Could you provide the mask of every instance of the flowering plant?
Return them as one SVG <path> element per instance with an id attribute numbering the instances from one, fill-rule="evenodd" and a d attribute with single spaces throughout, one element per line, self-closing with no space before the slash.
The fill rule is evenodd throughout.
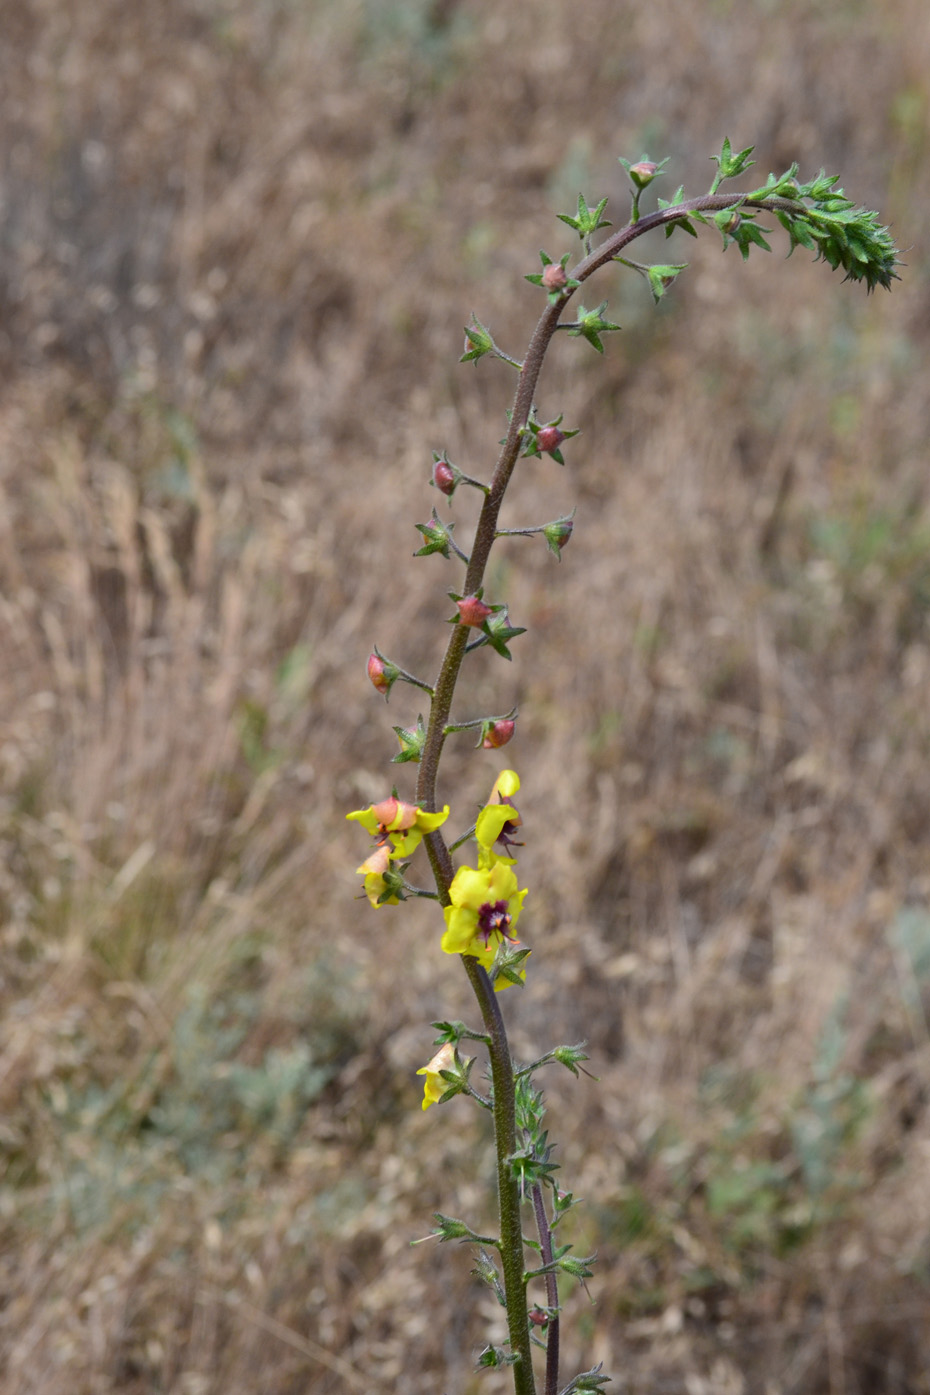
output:
<path id="1" fill-rule="evenodd" d="M 484 596 L 490 550 L 499 538 L 540 535 L 558 560 L 573 534 L 574 515 L 515 530 L 498 528 L 501 505 L 520 459 L 566 463 L 562 449 L 579 431 L 562 427 L 563 414 L 540 421 L 535 402 L 541 368 L 556 332 L 563 331 L 604 354 L 603 336 L 620 329 L 606 316 L 607 302 L 564 315 L 575 293 L 600 268 L 615 261 L 642 276 L 655 303 L 670 292 L 686 263 L 639 263 L 626 256 L 628 246 L 649 230 L 697 236 L 700 227 L 716 227 L 726 248 L 736 244 L 744 261 L 754 247 L 771 250 L 758 217 L 769 213 L 789 235 L 789 253 L 800 245 L 872 290 L 877 284 L 889 289 L 899 263 L 893 240 L 876 213 L 854 205 L 825 173 L 801 183 L 796 165 L 747 192 L 720 192 L 722 183 L 743 176 L 752 165 L 752 146 L 736 152 L 725 140 L 709 191 L 686 200 L 681 189 L 645 214 L 640 202 L 667 162 L 621 160 L 632 186 L 629 221 L 594 246 L 594 235 L 607 227 L 605 197 L 591 207 L 582 195 L 572 215 L 558 215 L 580 238 L 583 254 L 573 267 L 569 252 L 557 262 L 542 251 L 542 270 L 525 278 L 545 294 L 545 305 L 522 361 L 506 353 L 476 317 L 467 328 L 462 362 L 496 357 L 517 372 L 516 390 L 499 456 L 489 482 L 483 482 L 434 451 L 430 482 L 450 504 L 458 487 L 476 489 L 484 498 L 469 552 L 453 538 L 453 525 L 433 509 L 428 523 L 415 525 L 424 540 L 416 555 L 454 558 L 466 569 L 460 590 L 448 592 L 454 606 L 446 651 L 433 684 L 420 679 L 374 649 L 368 660 L 368 678 L 386 701 L 398 681 L 416 687 L 429 697 L 429 719 L 409 728 L 394 727 L 402 748 L 393 761 L 419 766 L 413 801 L 392 794 L 370 808 L 349 813 L 376 841 L 359 869 L 370 904 L 378 909 L 418 895 L 439 901 L 445 923 L 437 948 L 459 957 L 475 996 L 483 1028 L 471 1029 L 459 1022 L 436 1022 L 438 1051 L 418 1073 L 425 1076 L 423 1109 L 464 1093 L 493 1116 L 497 1156 L 498 1232 L 482 1237 L 464 1221 L 437 1213 L 434 1234 L 439 1240 L 464 1239 L 479 1245 L 477 1271 L 507 1310 L 508 1343 L 488 1345 L 477 1359 L 480 1367 L 510 1368 L 516 1395 L 535 1395 L 534 1347 L 544 1352 L 544 1395 L 597 1392 L 609 1378 L 596 1365 L 559 1385 L 560 1276 L 585 1281 L 594 1257 L 578 1258 L 554 1235 L 575 1199 L 557 1186 L 541 1095 L 532 1082 L 537 1070 L 554 1062 L 577 1074 L 587 1058 L 583 1043 L 554 1047 L 525 1067 L 513 1062 L 498 998 L 500 990 L 525 983 L 529 949 L 515 936 L 527 895 L 515 870 L 522 821 L 513 801 L 521 784 L 514 770 L 502 770 L 474 825 L 450 844 L 443 837 L 451 806 L 438 807 L 438 776 L 445 740 L 455 732 L 478 730 L 478 749 L 498 750 L 515 737 L 517 710 L 452 723 L 451 705 L 467 658 L 483 646 L 510 661 L 510 644 L 526 630 L 511 624 L 507 603 Z M 469 1081 L 475 1059 L 459 1052 L 465 1040 L 485 1047 L 491 1086 L 484 1095 Z M 422 842 L 429 860 L 435 889 L 421 889 L 406 879 L 409 863 Z M 453 852 L 474 838 L 477 865 L 454 865 Z M 524 1235 L 523 1206 L 532 1213 L 535 1239 Z"/>

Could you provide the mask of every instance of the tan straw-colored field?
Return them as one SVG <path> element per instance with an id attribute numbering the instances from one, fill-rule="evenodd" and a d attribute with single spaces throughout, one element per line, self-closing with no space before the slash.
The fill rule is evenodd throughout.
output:
<path id="1" fill-rule="evenodd" d="M 756 147 L 758 183 L 797 160 L 806 179 L 823 167 L 891 226 L 906 264 L 891 294 L 848 284 L 772 226 L 774 255 L 725 253 L 715 229 L 654 245 L 661 258 L 692 263 L 657 310 L 639 276 L 611 265 L 592 289 L 620 325 L 600 355 L 562 335 L 540 383 L 540 415 L 582 428 L 565 459 L 523 460 L 506 508 L 510 528 L 578 512 L 560 566 L 538 541 L 513 537 L 496 548 L 489 585 L 523 627 L 508 665 L 481 651 L 456 702 L 464 717 L 521 708 L 516 738 L 502 753 L 450 738 L 441 782 L 463 828 L 504 765 L 521 772 L 529 984 L 506 1005 L 520 1056 L 585 1037 L 598 1081 L 548 1073 L 551 1134 L 578 1207 L 563 1237 L 600 1257 L 589 1290 L 565 1288 L 565 1373 L 604 1361 L 614 1395 L 928 1395 L 930 1373 L 930 13 L 913 0 L 1 0 L 0 52 L 0 1391 L 14 1395 L 504 1395 L 507 1376 L 473 1374 L 475 1354 L 502 1320 L 465 1247 L 421 1245 L 437 1209 L 490 1225 L 494 1159 L 484 1118 L 462 1098 L 423 1114 L 417 1069 L 433 1054 L 431 1020 L 473 1014 L 461 965 L 438 951 L 441 917 L 426 900 L 374 911 L 356 896 L 365 837 L 343 816 L 397 788 L 411 798 L 414 766 L 388 764 L 423 695 L 399 684 L 386 708 L 365 677 L 371 645 L 429 680 L 442 657 L 457 564 L 412 556 L 438 494 L 428 486 L 434 450 L 484 479 L 505 429 L 513 375 L 501 362 L 457 363 L 472 312 L 519 357 L 542 303 L 523 276 L 579 244 L 555 214 L 610 194 L 606 216 L 621 224 L 630 206 L 618 157 L 671 157 L 661 194 L 705 192 L 722 139 Z M 474 504 L 456 494 L 452 514 L 465 538 Z"/>

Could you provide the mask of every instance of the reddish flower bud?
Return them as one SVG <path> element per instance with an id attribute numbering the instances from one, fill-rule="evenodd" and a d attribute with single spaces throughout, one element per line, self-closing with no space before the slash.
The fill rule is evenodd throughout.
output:
<path id="1" fill-rule="evenodd" d="M 457 602 L 461 623 L 470 627 L 481 627 L 492 613 L 492 608 L 482 601 L 479 597 L 473 595 L 464 598 Z"/>
<path id="2" fill-rule="evenodd" d="M 655 162 L 642 160 L 631 165 L 629 171 L 632 181 L 640 188 L 645 188 L 655 176 L 658 168 Z"/>
<path id="3" fill-rule="evenodd" d="M 565 287 L 568 279 L 566 271 L 561 264 L 550 263 L 545 266 L 541 277 L 543 286 L 549 291 L 558 291 Z"/>
<path id="4" fill-rule="evenodd" d="M 482 744 L 483 749 L 496 749 L 508 744 L 514 733 L 516 722 L 512 719 L 502 719 L 488 725 Z"/>
<path id="5" fill-rule="evenodd" d="M 542 1329 L 548 1325 L 549 1319 L 549 1315 L 541 1308 L 537 1305 L 528 1311 L 528 1317 L 531 1324 Z"/>
<path id="6" fill-rule="evenodd" d="M 571 538 L 573 530 L 573 517 L 559 519 L 549 524 L 545 525 L 542 531 L 546 539 L 549 549 L 558 557 L 564 547 Z"/>
<path id="7" fill-rule="evenodd" d="M 383 694 L 387 698 L 391 688 L 399 675 L 399 670 L 390 661 L 386 660 L 375 651 L 369 657 L 367 665 L 367 672 L 370 680 L 379 693 Z"/>
<path id="8" fill-rule="evenodd" d="M 458 472 L 444 457 L 440 457 L 434 463 L 432 473 L 432 483 L 444 494 L 450 497 L 454 493 L 458 480 Z"/>
<path id="9" fill-rule="evenodd" d="M 541 452 L 550 452 L 556 450 L 566 438 L 565 434 L 557 426 L 548 425 L 540 428 L 535 438 L 537 446 Z"/>
<path id="10" fill-rule="evenodd" d="M 391 796 L 371 806 L 371 812 L 377 821 L 380 831 L 391 825 L 400 807 L 400 802 L 396 796 Z"/>
<path id="11" fill-rule="evenodd" d="M 420 812 L 419 807 L 399 799 L 394 795 L 376 804 L 371 805 L 371 812 L 377 820 L 379 827 L 382 831 L 404 832 L 415 826 Z"/>

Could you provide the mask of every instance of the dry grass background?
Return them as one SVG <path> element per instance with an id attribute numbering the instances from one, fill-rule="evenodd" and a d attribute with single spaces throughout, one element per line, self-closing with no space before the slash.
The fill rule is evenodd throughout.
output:
<path id="1" fill-rule="evenodd" d="M 522 274 L 572 244 L 553 213 L 609 191 L 616 220 L 625 206 L 617 155 L 672 155 L 669 186 L 701 191 L 722 137 L 756 145 L 761 169 L 837 170 L 848 193 L 890 219 L 908 263 L 901 286 L 870 298 L 799 254 L 739 261 L 710 236 L 677 252 L 693 262 L 659 315 L 629 272 L 600 279 L 625 333 L 610 337 L 606 359 L 560 340 L 539 403 L 583 428 L 564 469 L 528 461 L 509 506 L 512 525 L 579 510 L 561 568 L 537 544 L 503 545 L 491 586 L 529 630 L 509 667 L 479 656 L 465 714 L 522 705 L 508 761 L 456 745 L 445 770 L 462 819 L 504 762 L 523 772 L 531 986 L 511 1007 L 518 1051 L 586 1035 L 601 1084 L 551 1081 L 552 1123 L 570 1184 L 585 1198 L 572 1239 L 601 1253 L 591 1297 L 572 1295 L 566 1371 L 603 1359 L 619 1392 L 875 1395 L 930 1391 L 930 618 L 927 378 L 930 29 L 924 0 L 567 3 L 563 0 L 166 0 L 3 3 L 1 8 L 0 362 L 0 913 L 2 917 L 0 1379 L 7 1395 L 478 1390 L 469 1362 L 498 1316 L 472 1287 L 467 1253 L 408 1247 L 437 1206 L 478 1220 L 489 1207 L 489 1142 L 462 1100 L 422 1117 L 414 1071 L 430 1053 L 429 1018 L 467 1012 L 462 976 L 435 954 L 435 913 L 377 914 L 353 899 L 360 845 L 342 817 L 398 777 L 390 724 L 416 717 L 410 689 L 382 708 L 363 674 L 371 644 L 431 677 L 457 572 L 440 559 L 412 561 L 434 448 L 478 474 L 489 469 L 511 386 L 503 366 L 458 367 L 462 326 L 473 309 L 518 354 L 539 307 Z"/>

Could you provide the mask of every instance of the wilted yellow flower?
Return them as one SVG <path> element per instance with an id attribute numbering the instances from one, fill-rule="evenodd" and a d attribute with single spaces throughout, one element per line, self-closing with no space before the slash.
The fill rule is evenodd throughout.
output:
<path id="1" fill-rule="evenodd" d="M 442 1096 L 450 1087 L 451 1082 L 443 1078 L 441 1074 L 442 1070 L 451 1071 L 455 1063 L 455 1051 L 452 1043 L 445 1043 L 426 1066 L 418 1070 L 417 1074 L 426 1076 L 422 1109 L 426 1110 L 431 1104 L 439 1102 Z"/>

